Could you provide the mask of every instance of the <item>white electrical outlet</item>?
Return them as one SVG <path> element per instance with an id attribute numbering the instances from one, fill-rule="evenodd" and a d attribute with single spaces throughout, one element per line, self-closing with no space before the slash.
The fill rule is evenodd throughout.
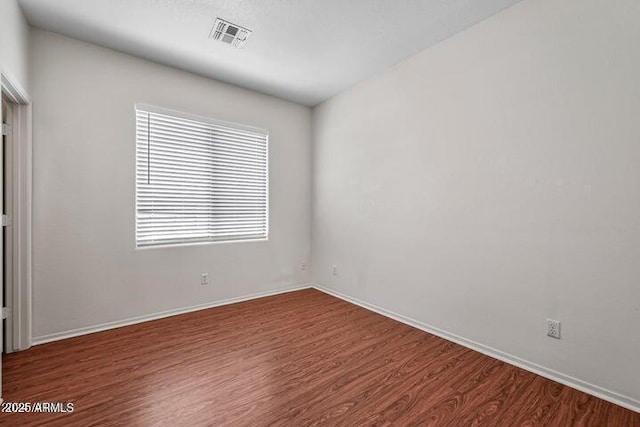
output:
<path id="1" fill-rule="evenodd" d="M 202 273 L 201 276 L 201 285 L 207 285 L 208 283 L 208 273 Z"/>
<path id="2" fill-rule="evenodd" d="M 307 270 L 307 264 L 308 263 L 305 262 L 301 263 L 301 270 Z"/>
<path id="3" fill-rule="evenodd" d="M 560 331 L 560 322 L 556 320 L 551 319 L 547 319 L 547 334 L 548 336 L 553 338 L 560 339 L 561 336 Z"/>
<path id="4" fill-rule="evenodd" d="M 337 276 L 338 272 L 337 270 L 337 266 L 335 265 L 333 265 L 332 268 L 332 274 L 335 276 Z"/>

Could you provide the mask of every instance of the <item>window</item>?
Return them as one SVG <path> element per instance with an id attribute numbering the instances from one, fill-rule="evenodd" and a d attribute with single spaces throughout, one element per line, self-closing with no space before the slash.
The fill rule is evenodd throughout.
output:
<path id="1" fill-rule="evenodd" d="M 268 131 L 140 105 L 136 109 L 136 247 L 250 240 L 263 240 L 268 238 Z"/>

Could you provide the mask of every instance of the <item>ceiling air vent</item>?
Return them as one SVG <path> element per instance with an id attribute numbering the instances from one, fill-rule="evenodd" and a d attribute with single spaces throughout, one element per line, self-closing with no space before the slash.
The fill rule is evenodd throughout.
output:
<path id="1" fill-rule="evenodd" d="M 250 35 L 252 31 L 238 25 L 229 22 L 220 18 L 217 18 L 210 33 L 209 37 L 211 38 L 238 48 L 244 44 Z"/>

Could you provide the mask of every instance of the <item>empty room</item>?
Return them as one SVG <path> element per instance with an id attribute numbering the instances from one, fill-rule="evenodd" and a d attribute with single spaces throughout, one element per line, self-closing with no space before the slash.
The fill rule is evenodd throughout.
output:
<path id="1" fill-rule="evenodd" d="M 585 426 L 640 427 L 640 1 L 631 0 L 0 0 L 0 66 L 2 110 L 0 271 L 2 291 L 0 426 L 163 426 Z"/>

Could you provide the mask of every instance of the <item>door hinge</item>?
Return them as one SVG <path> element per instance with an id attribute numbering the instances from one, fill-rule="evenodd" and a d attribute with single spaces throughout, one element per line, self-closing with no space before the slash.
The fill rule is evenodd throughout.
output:
<path id="1" fill-rule="evenodd" d="M 2 135 L 5 136 L 9 135 L 12 133 L 12 129 L 11 125 L 3 123 L 2 126 Z"/>
<path id="2" fill-rule="evenodd" d="M 1 226 L 3 227 L 10 226 L 11 224 L 10 218 L 8 215 L 4 214 L 2 214 L 1 219 Z"/>
<path id="3" fill-rule="evenodd" d="M 2 319 L 7 319 L 10 315 L 11 317 L 11 308 L 7 307 L 2 307 L 2 311 L 1 313 Z"/>

